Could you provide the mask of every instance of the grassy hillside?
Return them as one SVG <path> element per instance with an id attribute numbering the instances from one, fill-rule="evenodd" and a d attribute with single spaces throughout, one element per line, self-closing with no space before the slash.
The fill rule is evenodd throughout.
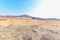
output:
<path id="1" fill-rule="evenodd" d="M 60 20 L 50 20 L 44 19 L 46 20 L 39 20 L 41 19 L 38 20 L 30 18 L 22 17 L 10 17 L 4 16 L 0 16 L 0 40 L 60 40 Z"/>

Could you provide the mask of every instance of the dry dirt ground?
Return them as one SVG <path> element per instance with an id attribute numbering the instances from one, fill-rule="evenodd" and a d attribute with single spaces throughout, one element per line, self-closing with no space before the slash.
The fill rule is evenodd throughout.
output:
<path id="1" fill-rule="evenodd" d="M 7 17 L 3 16 L 5 17 L 0 16 L 0 40 L 60 40 L 60 20 L 36 20 L 29 18 L 15 17 Z"/>

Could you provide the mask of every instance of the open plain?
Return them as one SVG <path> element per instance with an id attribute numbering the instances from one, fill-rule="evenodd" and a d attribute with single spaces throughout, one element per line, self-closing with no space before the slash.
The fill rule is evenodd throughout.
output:
<path id="1" fill-rule="evenodd" d="M 0 40 L 60 40 L 60 20 L 47 20 L 49 19 L 39 20 L 41 19 L 38 20 L 30 18 L 22 17 L 10 17 L 4 16 L 0 16 Z"/>

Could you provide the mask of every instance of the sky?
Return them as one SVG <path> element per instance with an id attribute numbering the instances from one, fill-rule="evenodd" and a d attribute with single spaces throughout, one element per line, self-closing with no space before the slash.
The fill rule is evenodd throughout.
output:
<path id="1" fill-rule="evenodd" d="M 36 17 L 47 18 L 56 18 L 60 19 L 60 0 L 41 0 L 41 3 L 38 3 L 37 7 L 32 11 L 32 14 L 29 14 Z M 40 6 L 40 4 L 41 4 L 41 5 Z"/>
<path id="2" fill-rule="evenodd" d="M 16 15 L 27 14 L 35 17 L 48 18 L 60 18 L 60 0 L 0 0 L 0 15 Z"/>
<path id="3" fill-rule="evenodd" d="M 31 11 L 32 11 L 37 4 L 38 2 L 38 0 L 0 0 L 0 15 L 19 15 L 30 12 Z"/>

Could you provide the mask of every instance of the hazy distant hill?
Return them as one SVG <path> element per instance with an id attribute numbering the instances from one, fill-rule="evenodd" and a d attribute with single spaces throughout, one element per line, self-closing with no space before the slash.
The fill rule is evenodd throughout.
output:
<path id="1" fill-rule="evenodd" d="M 33 17 L 29 15 L 25 14 L 24 15 L 12 16 L 13 15 L 5 16 L 6 17 L 19 17 L 30 18 L 38 20 L 60 20 L 60 19 L 54 18 L 45 18 Z"/>
<path id="2" fill-rule="evenodd" d="M 53 19 L 55 20 L 51 19 L 53 20 L 48 19 L 50 20 L 41 18 L 33 17 L 32 17 L 28 15 L 21 15 L 19 16 L 0 16 L 0 40 L 60 40 L 60 20 Z M 37 19 L 39 20 L 36 20 Z"/>

